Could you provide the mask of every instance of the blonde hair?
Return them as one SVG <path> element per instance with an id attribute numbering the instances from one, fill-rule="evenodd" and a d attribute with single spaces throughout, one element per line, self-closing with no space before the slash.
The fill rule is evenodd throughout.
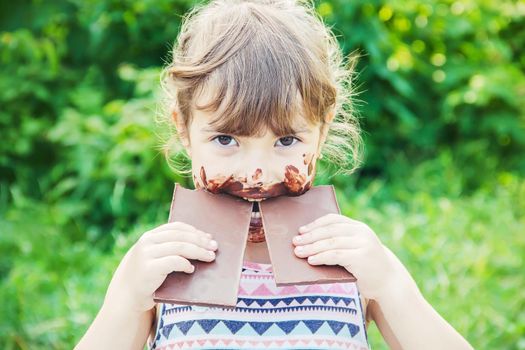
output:
<path id="1" fill-rule="evenodd" d="M 168 124 L 169 136 L 163 141 L 162 148 L 169 165 L 180 174 L 190 173 L 191 169 L 182 169 L 190 160 L 180 143 L 180 136 L 173 121 L 173 112 L 181 116 L 187 129 L 192 121 L 192 108 L 217 113 L 210 123 L 221 133 L 243 136 L 254 136 L 268 127 L 278 136 L 284 136 L 295 132 L 291 126 L 294 116 L 301 115 L 310 123 L 325 122 L 325 116 L 334 113 L 322 151 L 325 160 L 337 168 L 336 173 L 352 173 L 360 164 L 362 142 L 358 120 L 354 108 L 354 94 L 352 81 L 357 55 L 352 54 L 345 63 L 337 41 L 330 29 L 326 27 L 309 1 L 293 0 L 217 0 L 195 6 L 183 19 L 182 26 L 172 52 L 172 62 L 163 69 L 161 76 L 161 86 L 164 92 L 162 119 Z M 205 105 L 193 105 L 202 92 L 213 86 L 211 101 Z M 173 150 L 177 156 L 172 159 Z"/>

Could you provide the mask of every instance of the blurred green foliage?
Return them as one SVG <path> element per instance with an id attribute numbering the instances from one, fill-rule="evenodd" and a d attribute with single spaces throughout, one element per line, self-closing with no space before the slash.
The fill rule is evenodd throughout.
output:
<path id="1" fill-rule="evenodd" d="M 365 132 L 366 156 L 363 168 L 351 177 L 318 176 L 317 183 L 335 183 L 343 213 L 369 224 L 406 265 L 427 298 L 477 349 L 525 349 L 524 289 L 525 217 L 525 1 L 355 1 L 316 1 L 317 10 L 336 33 L 346 54 L 358 49 L 361 54 L 356 81 L 362 125 Z M 101 302 L 112 272 L 125 252 L 143 231 L 165 222 L 174 180 L 190 187 L 190 182 L 171 173 L 158 149 L 161 130 L 156 124 L 160 67 L 169 60 L 169 50 L 177 34 L 181 18 L 194 2 L 188 0 L 92 1 L 64 0 L 49 2 L 30 0 L 15 2 L 0 1 L 0 225 L 0 334 L 0 347 L 7 349 L 70 349 L 90 324 Z M 373 326 L 370 331 L 373 348 L 386 348 Z"/>
<path id="2" fill-rule="evenodd" d="M 466 191 L 476 188 L 493 175 L 495 169 L 511 169 L 525 173 L 525 159 L 522 155 L 525 150 L 525 60 L 524 1 L 415 1 L 349 2 L 342 0 L 322 4 L 320 8 L 328 21 L 336 24 L 345 52 L 358 48 L 364 55 L 360 65 L 359 88 L 364 92 L 359 97 L 364 103 L 361 109 L 365 128 L 368 134 L 367 143 L 368 156 L 364 169 L 366 173 L 398 176 L 404 176 L 412 170 L 402 164 L 435 157 L 444 149 L 452 150 L 456 162 L 468 165 L 462 169 L 466 176 L 463 186 Z"/>

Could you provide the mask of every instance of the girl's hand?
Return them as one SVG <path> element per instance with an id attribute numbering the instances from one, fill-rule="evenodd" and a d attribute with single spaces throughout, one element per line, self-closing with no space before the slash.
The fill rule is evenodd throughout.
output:
<path id="1" fill-rule="evenodd" d="M 384 295 L 396 280 L 398 271 L 387 251 L 372 229 L 363 223 L 338 214 L 328 214 L 299 229 L 299 235 L 293 238 L 294 251 L 297 256 L 303 258 L 308 258 L 308 262 L 313 265 L 340 265 L 344 267 L 356 277 L 359 290 L 363 296 L 369 299 L 376 299 Z"/>
<path id="2" fill-rule="evenodd" d="M 189 273 L 194 272 L 194 267 L 187 259 L 195 259 L 210 262 L 215 259 L 215 251 L 218 246 L 217 242 L 212 240 L 212 236 L 189 225 L 181 222 L 171 222 L 157 227 L 144 233 L 125 255 L 114 274 L 105 297 L 104 303 L 114 304 L 118 302 L 139 312 L 147 311 L 154 307 L 153 293 L 162 283 L 168 274 L 174 271 Z"/>

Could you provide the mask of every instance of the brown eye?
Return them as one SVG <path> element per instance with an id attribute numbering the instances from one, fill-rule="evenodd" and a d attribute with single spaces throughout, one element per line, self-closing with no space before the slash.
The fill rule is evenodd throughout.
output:
<path id="1" fill-rule="evenodd" d="M 293 145 L 295 140 L 297 140 L 297 138 L 292 136 L 287 136 L 279 139 L 278 142 L 280 142 L 282 146 L 289 146 Z"/>

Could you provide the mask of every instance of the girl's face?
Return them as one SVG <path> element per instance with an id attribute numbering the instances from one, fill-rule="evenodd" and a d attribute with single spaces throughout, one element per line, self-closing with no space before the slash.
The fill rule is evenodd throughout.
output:
<path id="1" fill-rule="evenodd" d="M 193 180 L 196 188 L 205 188 L 213 193 L 228 193 L 249 200 L 260 200 L 281 195 L 299 195 L 307 191 L 312 185 L 315 173 L 315 165 L 322 145 L 326 137 L 327 125 L 322 128 L 320 123 L 316 125 L 309 124 L 303 117 L 297 116 L 294 121 L 294 128 L 298 132 L 293 135 L 275 135 L 270 129 L 266 129 L 263 135 L 259 137 L 242 137 L 230 134 L 221 134 L 212 129 L 208 122 L 213 120 L 213 115 L 203 111 L 194 109 L 192 121 L 186 130 L 176 115 L 177 125 L 181 138 L 192 161 Z"/>

